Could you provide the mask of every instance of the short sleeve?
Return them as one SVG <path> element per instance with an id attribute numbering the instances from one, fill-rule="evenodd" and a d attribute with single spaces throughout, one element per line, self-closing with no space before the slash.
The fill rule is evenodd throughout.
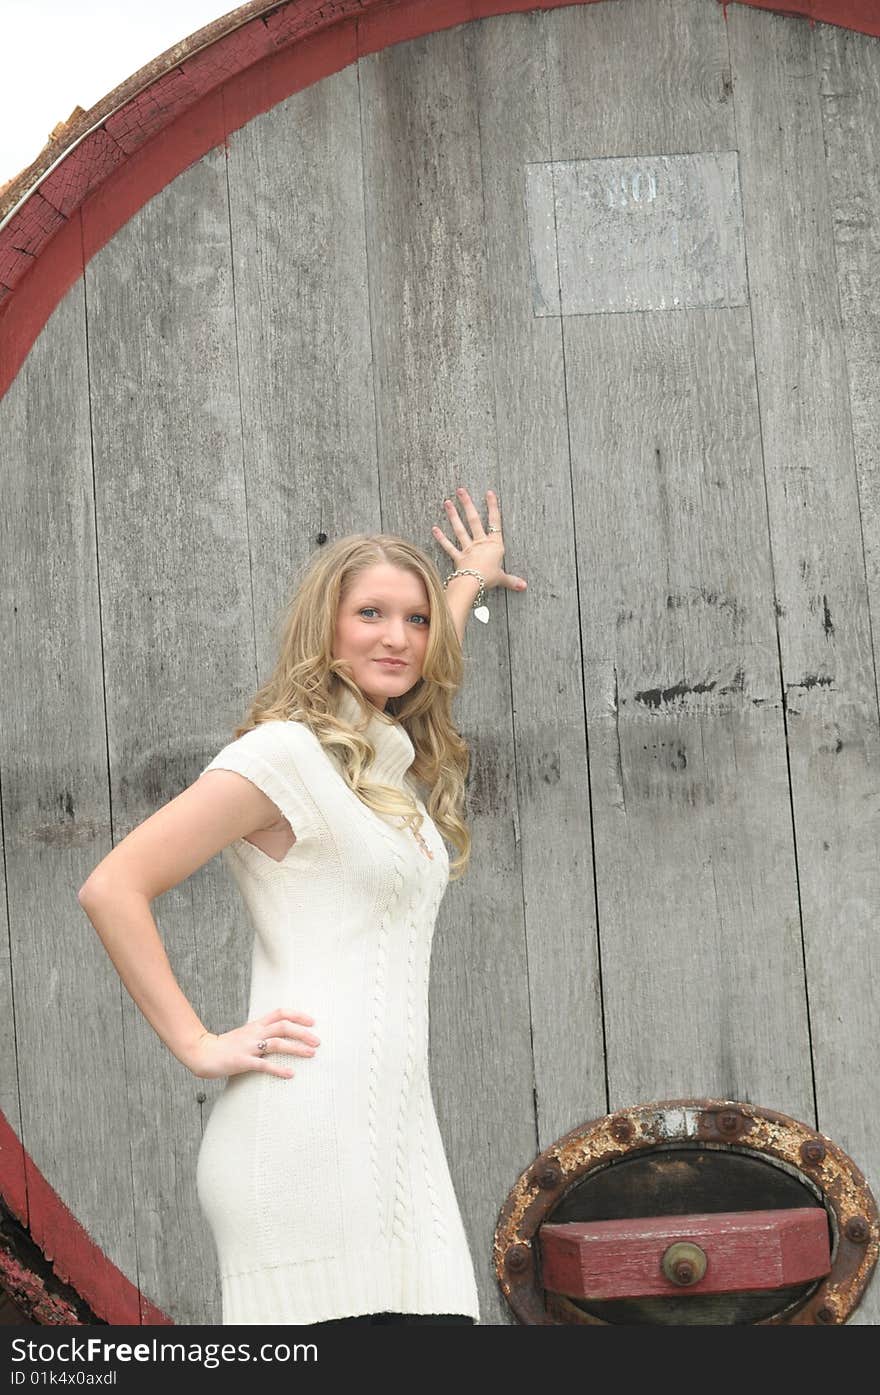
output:
<path id="1" fill-rule="evenodd" d="M 224 747 L 199 774 L 215 769 L 231 770 L 245 776 L 271 799 L 288 821 L 296 837 L 297 845 L 317 835 L 321 821 L 317 806 L 309 791 L 306 772 L 309 762 L 311 733 L 299 723 L 276 720 L 272 720 L 258 725 Z"/>

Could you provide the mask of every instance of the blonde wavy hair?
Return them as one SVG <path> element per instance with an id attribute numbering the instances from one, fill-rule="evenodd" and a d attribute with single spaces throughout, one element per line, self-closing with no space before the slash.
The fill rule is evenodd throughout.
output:
<path id="1" fill-rule="evenodd" d="M 465 783 L 469 765 L 469 747 L 452 723 L 451 705 L 463 678 L 463 655 L 437 567 L 421 549 L 394 534 L 377 533 L 348 535 L 315 553 L 275 624 L 279 655 L 273 673 L 255 694 L 242 724 L 235 729 L 235 739 L 267 720 L 296 720 L 308 726 L 324 748 L 336 758 L 344 779 L 361 801 L 381 816 L 398 816 L 417 831 L 424 820 L 413 799 L 396 787 L 371 782 L 363 773 L 376 751 L 360 727 L 354 727 L 334 715 L 338 685 L 347 687 L 363 711 L 363 728 L 378 711 L 355 682 L 348 661 L 332 657 L 338 610 L 360 572 L 386 562 L 419 576 L 430 600 L 429 634 L 420 680 L 405 695 L 389 698 L 384 713 L 405 727 L 416 753 L 409 774 L 426 787 L 425 807 L 440 832 L 459 852 L 450 866 L 450 882 L 463 877 L 469 864 L 471 841 L 465 813 Z"/>

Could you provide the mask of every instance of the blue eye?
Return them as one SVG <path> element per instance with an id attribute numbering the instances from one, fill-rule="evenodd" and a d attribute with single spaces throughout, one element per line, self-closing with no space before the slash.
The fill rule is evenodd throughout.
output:
<path id="1" fill-rule="evenodd" d="M 430 622 L 428 617 L 419 613 L 415 613 L 416 617 L 424 621 L 427 626 Z M 358 613 L 361 615 L 369 611 L 375 611 L 376 607 L 363 607 Z"/>

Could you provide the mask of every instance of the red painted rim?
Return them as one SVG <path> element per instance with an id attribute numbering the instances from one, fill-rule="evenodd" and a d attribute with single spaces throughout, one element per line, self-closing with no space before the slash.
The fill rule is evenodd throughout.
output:
<path id="1" fill-rule="evenodd" d="M 90 1237 L 32 1161 L 5 1117 L 0 1112 L 0 1192 L 8 1208 L 25 1226 L 56 1274 L 82 1297 L 97 1316 L 116 1325 L 172 1324 L 172 1319 L 146 1299 Z M 41 1285 L 36 1279 L 29 1296 L 41 1321 L 66 1325 L 78 1324 L 79 1320 L 68 1306 L 37 1292 Z"/>
<path id="2" fill-rule="evenodd" d="M 601 2 L 597 0 L 334 0 L 291 0 L 281 3 L 250 3 L 192 36 L 104 99 L 69 128 L 66 148 L 55 156 L 42 156 L 9 186 L 3 202 L 13 211 L 0 232 L 0 398 L 8 389 L 49 317 L 88 262 L 145 203 L 195 161 L 227 142 L 229 134 L 294 94 L 369 54 L 404 41 L 489 16 Z M 167 1323 L 172 1320 L 147 1301 L 96 1246 L 35 1165 L 0 1112 L 0 1194 L 55 1267 L 101 1318 L 116 1324 Z M 732 0 L 783 14 L 830 23 L 880 37 L 880 15 L 871 0 L 793 0 L 781 5 L 762 0 Z M 130 86 L 133 94 L 118 105 L 112 100 Z M 151 68 L 157 75 L 144 85 Z"/>

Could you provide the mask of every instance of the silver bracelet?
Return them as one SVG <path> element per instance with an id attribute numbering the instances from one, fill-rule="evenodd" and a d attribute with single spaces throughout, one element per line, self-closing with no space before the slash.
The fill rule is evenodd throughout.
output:
<path id="1" fill-rule="evenodd" d="M 477 577 L 480 583 L 479 589 L 473 603 L 474 616 L 483 623 L 487 623 L 489 618 L 489 612 L 484 602 L 484 580 L 481 574 L 475 570 L 466 568 L 457 570 L 450 574 L 442 584 L 446 590 L 449 580 L 456 576 L 469 575 Z"/>

